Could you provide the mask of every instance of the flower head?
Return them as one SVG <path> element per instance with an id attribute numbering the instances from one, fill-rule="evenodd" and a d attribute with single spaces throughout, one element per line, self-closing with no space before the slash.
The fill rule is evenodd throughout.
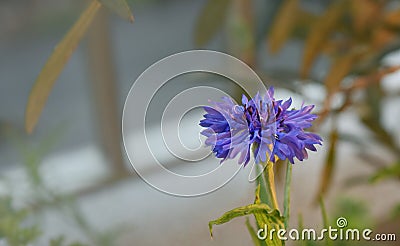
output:
<path id="1" fill-rule="evenodd" d="M 314 105 L 304 106 L 297 110 L 289 108 L 292 102 L 291 97 L 287 101 L 279 100 L 275 100 L 273 87 L 271 87 L 266 95 L 262 96 L 258 94 L 253 98 L 248 100 L 246 96 L 242 95 L 242 105 L 237 105 L 230 98 L 224 97 L 221 102 L 213 102 L 213 107 L 204 107 L 206 113 L 203 120 L 200 121 L 200 126 L 207 128 L 202 131 L 202 135 L 207 136 L 206 145 L 211 146 L 213 151 L 217 157 L 222 159 L 221 162 L 227 159 L 232 159 L 239 155 L 239 163 L 246 165 L 250 160 L 251 145 L 253 147 L 253 153 L 256 163 L 269 160 L 275 162 L 277 157 L 283 160 L 287 159 L 293 164 L 295 156 L 300 162 L 308 157 L 307 150 L 316 151 L 315 144 L 321 145 L 322 139 L 316 134 L 304 131 L 310 127 L 312 122 L 317 116 L 311 113 Z"/>

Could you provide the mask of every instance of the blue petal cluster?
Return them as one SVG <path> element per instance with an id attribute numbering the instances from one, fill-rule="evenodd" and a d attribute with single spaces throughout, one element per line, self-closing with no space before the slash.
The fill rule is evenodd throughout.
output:
<path id="1" fill-rule="evenodd" d="M 295 156 L 300 162 L 308 157 L 307 150 L 316 151 L 315 144 L 321 145 L 322 141 L 321 136 L 304 130 L 310 127 L 317 116 L 311 113 L 314 105 L 302 106 L 299 110 L 289 109 L 292 102 L 290 98 L 286 101 L 280 100 L 275 100 L 273 87 L 271 87 L 266 95 L 262 96 L 258 94 L 253 98 L 249 100 L 243 94 L 242 101 L 242 105 L 235 104 L 231 98 L 224 97 L 221 102 L 212 102 L 212 107 L 204 107 L 206 113 L 200 122 L 200 126 L 207 128 L 202 131 L 202 135 L 207 136 L 206 145 L 211 146 L 217 158 L 222 158 L 221 162 L 227 159 L 232 159 L 239 155 L 239 163 L 246 165 L 250 160 L 250 153 L 253 152 L 256 163 L 268 161 L 276 162 L 276 157 L 283 160 L 287 159 L 293 164 Z"/>

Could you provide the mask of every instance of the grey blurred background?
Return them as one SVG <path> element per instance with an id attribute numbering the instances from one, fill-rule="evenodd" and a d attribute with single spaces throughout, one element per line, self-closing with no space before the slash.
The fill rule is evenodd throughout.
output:
<path id="1" fill-rule="evenodd" d="M 77 241 L 89 245 L 251 245 L 251 240 L 244 225 L 244 218 L 236 219 L 225 225 L 215 227 L 213 240 L 209 235 L 207 223 L 233 208 L 253 202 L 254 184 L 247 181 L 248 172 L 241 172 L 224 187 L 208 195 L 192 198 L 174 197 L 155 190 L 140 179 L 133 170 L 123 150 L 120 128 L 123 105 L 129 90 L 136 78 L 153 63 L 169 55 L 196 48 L 194 34 L 197 19 L 206 1 L 160 0 L 136 0 L 128 1 L 135 18 L 133 25 L 106 11 L 102 11 L 102 20 L 94 23 L 58 78 L 34 132 L 30 136 L 24 132 L 24 114 L 29 94 L 36 78 L 53 49 L 90 1 L 32 0 L 1 0 L 0 6 L 0 154 L 1 194 L 11 199 L 11 208 L 3 213 L 8 216 L 19 210 L 29 211 L 23 225 L 36 225 L 41 232 L 30 245 L 49 245 L 50 240 L 68 243 Z M 329 211 L 337 212 L 337 201 L 344 197 L 356 197 L 367 204 L 367 217 L 382 223 L 386 211 L 399 202 L 398 181 L 387 181 L 374 186 L 349 186 L 346 182 L 374 172 L 375 168 L 367 165 L 359 156 L 359 146 L 355 147 L 350 141 L 343 141 L 338 148 L 337 164 L 326 202 Z M 295 78 L 302 52 L 303 41 L 290 40 L 278 54 L 272 55 L 261 40 L 256 42 L 257 67 L 266 83 L 277 87 L 277 98 L 293 98 L 296 106 L 304 102 L 317 104 L 316 111 L 322 109 L 325 92 L 321 83 L 302 84 Z M 320 228 L 322 224 L 320 208 L 314 202 L 320 180 L 327 149 L 326 144 L 316 153 L 310 154 L 309 160 L 294 166 L 291 227 L 296 227 L 298 214 L 302 214 L 306 226 Z M 156 100 L 149 122 L 157 125 L 165 99 L 192 85 L 211 85 L 231 92 L 236 96 L 241 93 L 229 81 L 215 76 L 190 76 L 172 81 Z M 263 36 L 279 8 L 279 1 L 254 1 L 257 25 L 256 36 Z M 366 138 L 371 134 L 362 126 L 351 109 L 336 119 L 339 130 Z M 235 41 L 227 30 L 222 30 L 204 47 L 235 55 L 251 63 L 235 51 Z M 397 121 L 400 115 L 398 97 L 386 103 L 383 119 L 384 124 L 396 134 L 400 133 Z M 387 152 L 379 143 L 370 142 L 362 148 L 370 149 L 386 162 L 396 161 L 396 156 Z M 326 75 L 330 61 L 325 57 L 319 57 L 312 71 L 312 78 L 318 80 Z M 320 14 L 330 1 L 304 1 L 305 8 Z M 384 79 L 383 90 L 399 90 L 399 76 Z M 387 60 L 393 64 L 400 65 L 399 55 L 394 53 Z M 320 130 L 325 137 L 332 122 L 328 121 Z M 219 165 L 215 158 L 207 158 L 207 166 Z M 192 124 L 198 124 L 201 115 L 195 113 Z M 183 172 L 190 166 L 177 166 Z M 196 132 L 186 132 L 187 136 L 199 134 Z M 278 195 L 282 187 L 278 178 Z M 233 160 L 224 165 L 237 165 Z M 287 79 L 294 83 L 282 83 Z M 172 158 L 165 161 L 174 164 Z"/>

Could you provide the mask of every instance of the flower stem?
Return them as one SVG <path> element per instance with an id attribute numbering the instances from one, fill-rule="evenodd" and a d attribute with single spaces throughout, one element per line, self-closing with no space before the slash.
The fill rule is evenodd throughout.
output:
<path id="1" fill-rule="evenodd" d="M 286 171 L 285 184 L 284 203 L 284 224 L 286 229 L 288 228 L 288 224 L 290 213 L 290 191 L 292 172 L 292 164 L 287 161 L 286 162 L 287 167 Z"/>
<path id="2" fill-rule="evenodd" d="M 266 187 L 270 197 L 271 205 L 274 209 L 279 210 L 279 207 L 277 199 L 276 192 L 274 177 L 274 172 L 273 167 L 274 163 L 270 161 L 268 161 L 264 170 L 264 175 L 266 183 Z"/>

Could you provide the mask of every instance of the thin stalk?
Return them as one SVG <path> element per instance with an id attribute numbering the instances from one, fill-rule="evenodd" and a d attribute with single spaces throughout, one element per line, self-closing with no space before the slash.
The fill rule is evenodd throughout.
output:
<path id="1" fill-rule="evenodd" d="M 324 226 L 326 228 L 328 228 L 329 224 L 328 217 L 324 201 L 323 200 L 322 196 L 320 196 L 319 199 L 320 206 L 323 220 Z"/>
<path id="2" fill-rule="evenodd" d="M 271 205 L 274 209 L 279 210 L 279 207 L 276 194 L 276 190 L 274 178 L 273 162 L 269 161 L 268 161 L 266 165 L 266 167 L 263 172 L 264 172 L 265 182 L 266 180 L 266 186 L 268 193 L 270 197 Z"/>
<path id="3" fill-rule="evenodd" d="M 260 185 L 260 198 L 261 202 L 267 204 L 271 204 L 270 199 L 270 197 L 267 191 L 266 184 L 266 182 L 264 178 L 264 175 L 260 175 L 263 173 L 264 169 L 261 168 L 265 168 L 260 165 L 256 165 L 256 169 L 257 173 L 261 173 L 260 174 L 257 178 L 257 185 Z"/>
<path id="4" fill-rule="evenodd" d="M 329 226 L 329 221 L 325 205 L 322 195 L 321 197 L 320 195 L 319 200 L 319 201 L 321 209 L 322 216 L 323 220 L 324 228 L 328 228 Z M 330 246 L 332 245 L 332 241 L 330 240 L 325 240 L 326 244 L 326 245 Z"/>
<path id="5" fill-rule="evenodd" d="M 286 170 L 285 184 L 284 199 L 284 225 L 287 230 L 288 227 L 288 223 L 290 215 L 290 196 L 292 173 L 292 164 L 287 161 L 286 162 L 287 167 Z"/>

